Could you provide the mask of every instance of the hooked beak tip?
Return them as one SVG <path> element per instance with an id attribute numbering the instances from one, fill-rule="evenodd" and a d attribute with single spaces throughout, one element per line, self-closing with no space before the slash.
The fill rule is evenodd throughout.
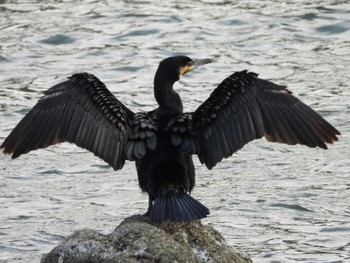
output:
<path id="1" fill-rule="evenodd" d="M 210 63 L 214 62 L 213 61 L 213 60 L 209 58 L 205 58 L 207 59 L 193 59 L 192 62 L 192 66 L 196 67 L 202 65 Z"/>

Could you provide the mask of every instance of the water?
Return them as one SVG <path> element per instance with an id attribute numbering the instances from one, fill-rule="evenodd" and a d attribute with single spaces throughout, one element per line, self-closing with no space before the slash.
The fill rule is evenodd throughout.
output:
<path id="1" fill-rule="evenodd" d="M 0 22 L 0 142 L 35 103 L 43 91 L 75 72 L 86 71 L 96 74 L 132 110 L 149 110 L 155 107 L 152 89 L 153 75 L 160 60 L 170 55 L 183 54 L 199 58 L 212 57 L 216 62 L 197 69 L 184 77 L 176 87 L 182 96 L 186 110 L 194 110 L 220 81 L 236 70 L 248 69 L 257 72 L 260 76 L 288 86 L 297 95 L 319 112 L 342 132 L 341 140 L 327 151 L 297 146 L 293 147 L 269 143 L 263 140 L 252 143 L 210 171 L 197 162 L 197 185 L 193 194 L 211 209 L 211 216 L 203 221 L 219 230 L 230 244 L 257 262 L 350 262 L 350 226 L 349 139 L 350 5 L 348 1 L 247 1 L 234 4 L 229 1 L 139 1 L 27 1 L 19 2 L 2 0 Z M 67 143 L 11 160 L 8 156 L 0 155 L 0 262 L 36 262 L 66 236 L 75 230 L 88 227 L 108 234 L 124 217 L 144 212 L 147 206 L 147 197 L 139 192 L 134 165 L 128 162 L 122 171 L 115 172 L 92 154 Z"/>

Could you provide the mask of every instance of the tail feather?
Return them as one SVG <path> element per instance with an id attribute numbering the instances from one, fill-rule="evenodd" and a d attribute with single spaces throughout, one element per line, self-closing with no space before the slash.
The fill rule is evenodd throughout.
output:
<path id="1" fill-rule="evenodd" d="M 182 191 L 172 190 L 167 192 L 156 197 L 152 208 L 149 215 L 151 221 L 159 223 L 169 220 L 174 222 L 187 221 L 197 220 L 206 217 L 209 213 L 209 209 L 188 194 Z"/>

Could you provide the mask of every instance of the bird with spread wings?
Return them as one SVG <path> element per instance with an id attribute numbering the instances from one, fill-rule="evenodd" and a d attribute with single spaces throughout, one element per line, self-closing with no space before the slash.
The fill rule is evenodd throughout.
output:
<path id="1" fill-rule="evenodd" d="M 166 58 L 160 63 L 154 79 L 154 95 L 159 105 L 155 110 L 147 112 L 133 112 L 115 97 L 98 78 L 91 74 L 85 73 L 76 74 L 49 89 L 33 108 L 26 114 L 1 145 L 5 154 L 12 154 L 12 159 L 37 149 L 64 142 L 73 143 L 92 152 L 117 170 L 122 169 L 126 160 L 135 161 L 141 189 L 149 194 L 149 206 L 146 214 L 153 222 L 174 221 L 188 221 L 203 218 L 209 214 L 209 210 L 190 195 L 195 183 L 195 172 L 192 156 L 196 154 L 201 162 L 211 169 L 224 158 L 229 157 L 249 142 L 264 137 L 269 141 L 292 145 L 299 144 L 327 149 L 326 143 L 330 144 L 337 140 L 340 132 L 317 113 L 297 98 L 285 87 L 260 78 L 255 73 L 246 71 L 236 72 L 222 81 L 209 97 L 193 112 L 184 113 L 181 99 L 178 93 L 174 91 L 173 86 L 183 75 L 200 65 L 211 63 L 210 59 L 197 60 L 182 56 Z"/>

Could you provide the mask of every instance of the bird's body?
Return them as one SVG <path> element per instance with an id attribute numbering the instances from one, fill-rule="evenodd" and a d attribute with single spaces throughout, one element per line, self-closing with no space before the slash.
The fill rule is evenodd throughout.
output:
<path id="1" fill-rule="evenodd" d="M 326 144 L 337 140 L 338 131 L 318 114 L 291 94 L 285 87 L 259 78 L 255 73 L 244 71 L 236 72 L 224 80 L 213 92 L 207 100 L 200 105 L 196 111 L 184 113 L 180 96 L 173 90 L 173 85 L 183 75 L 197 66 L 212 62 L 208 60 L 193 60 L 184 56 L 166 58 L 160 63 L 154 79 L 154 90 L 155 98 L 159 106 L 153 111 L 135 113 L 115 98 L 100 80 L 88 73 L 79 73 L 49 89 L 34 107 L 19 123 L 1 145 L 5 153 L 12 154 L 13 158 L 36 149 L 67 141 L 89 150 L 111 165 L 115 170 L 122 169 L 125 160 L 135 161 L 137 170 L 140 188 L 149 194 L 149 207 L 147 213 L 152 221 L 161 222 L 166 220 L 177 221 L 188 221 L 206 217 L 209 213 L 208 209 L 189 195 L 195 184 L 195 171 L 192 159 L 192 155 L 198 155 L 200 161 L 210 169 L 223 159 L 230 156 L 250 141 L 263 137 L 270 141 L 291 144 L 302 144 L 311 147 L 327 148 Z"/>

